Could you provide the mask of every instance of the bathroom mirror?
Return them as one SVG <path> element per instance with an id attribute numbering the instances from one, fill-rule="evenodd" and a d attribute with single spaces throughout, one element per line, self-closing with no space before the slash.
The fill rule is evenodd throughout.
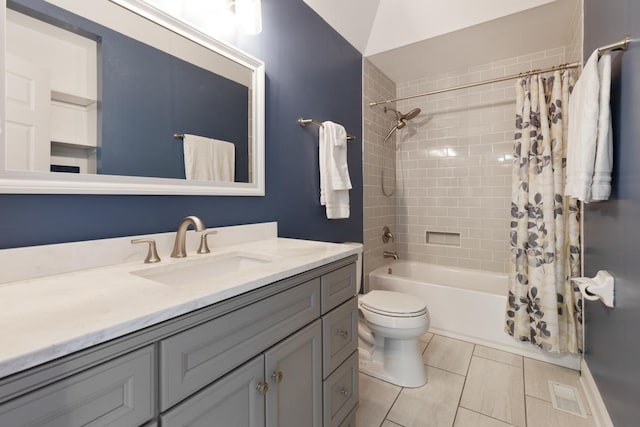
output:
<path id="1" fill-rule="evenodd" d="M 6 74 L 2 92 L 2 138 L 0 142 L 0 193 L 252 195 L 264 195 L 264 65 L 261 61 L 209 36 L 138 0 L 8 0 L 2 7 L 2 21 L 6 29 L 2 59 Z M 184 134 L 203 136 L 212 164 L 219 165 L 219 152 L 209 147 L 222 146 L 232 170 L 225 178 L 196 176 L 187 178 L 194 161 L 185 165 Z M 196 153 L 195 164 L 203 158 L 201 146 Z"/>

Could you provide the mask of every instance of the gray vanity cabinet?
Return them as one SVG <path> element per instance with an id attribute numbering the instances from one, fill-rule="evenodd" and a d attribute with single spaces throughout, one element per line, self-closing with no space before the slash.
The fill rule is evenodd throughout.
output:
<path id="1" fill-rule="evenodd" d="M 84 426 L 143 427 L 340 427 L 349 425 L 357 404 L 357 316 L 354 257 L 349 257 L 296 275 L 172 319 L 0 379 L 0 427 L 79 427 Z"/>

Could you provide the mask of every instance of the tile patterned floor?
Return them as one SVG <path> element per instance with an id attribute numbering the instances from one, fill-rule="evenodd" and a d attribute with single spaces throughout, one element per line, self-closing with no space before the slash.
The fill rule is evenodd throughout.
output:
<path id="1" fill-rule="evenodd" d="M 360 403 L 356 417 L 356 427 L 503 427 L 507 426 L 526 427 L 596 427 L 590 413 L 584 418 L 553 409 L 548 386 L 548 380 L 574 386 L 580 390 L 583 404 L 588 406 L 579 384 L 579 372 L 490 348 L 438 335 L 426 334 L 421 339 L 423 358 L 427 370 L 428 382 L 424 387 L 411 389 L 399 387 L 360 373 Z"/>

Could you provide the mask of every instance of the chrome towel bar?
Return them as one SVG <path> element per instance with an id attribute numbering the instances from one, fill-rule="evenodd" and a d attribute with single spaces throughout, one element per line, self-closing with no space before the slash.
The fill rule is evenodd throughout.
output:
<path id="1" fill-rule="evenodd" d="M 317 126 L 319 127 L 323 127 L 323 124 L 313 119 L 298 118 L 298 122 L 300 126 L 304 127 L 308 124 L 312 124 Z M 355 136 L 347 134 L 347 140 L 349 141 L 354 140 L 357 138 Z"/>

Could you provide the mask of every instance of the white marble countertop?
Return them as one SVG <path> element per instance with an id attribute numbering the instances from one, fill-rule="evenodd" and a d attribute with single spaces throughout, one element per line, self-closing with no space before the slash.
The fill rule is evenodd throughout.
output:
<path id="1" fill-rule="evenodd" d="M 165 256 L 160 264 L 143 264 L 141 260 L 62 274 L 0 284 L 0 378 L 26 369 L 71 353 L 141 329 L 277 281 L 358 253 L 360 248 L 339 244 L 272 237 L 255 241 L 212 249 L 211 254 L 203 255 L 190 254 L 186 259 L 172 259 Z M 168 285 L 130 273 L 160 266 L 169 268 L 182 263 L 216 257 L 229 252 L 246 252 L 267 257 L 271 261 L 242 270 L 220 275 L 207 284 Z"/>

